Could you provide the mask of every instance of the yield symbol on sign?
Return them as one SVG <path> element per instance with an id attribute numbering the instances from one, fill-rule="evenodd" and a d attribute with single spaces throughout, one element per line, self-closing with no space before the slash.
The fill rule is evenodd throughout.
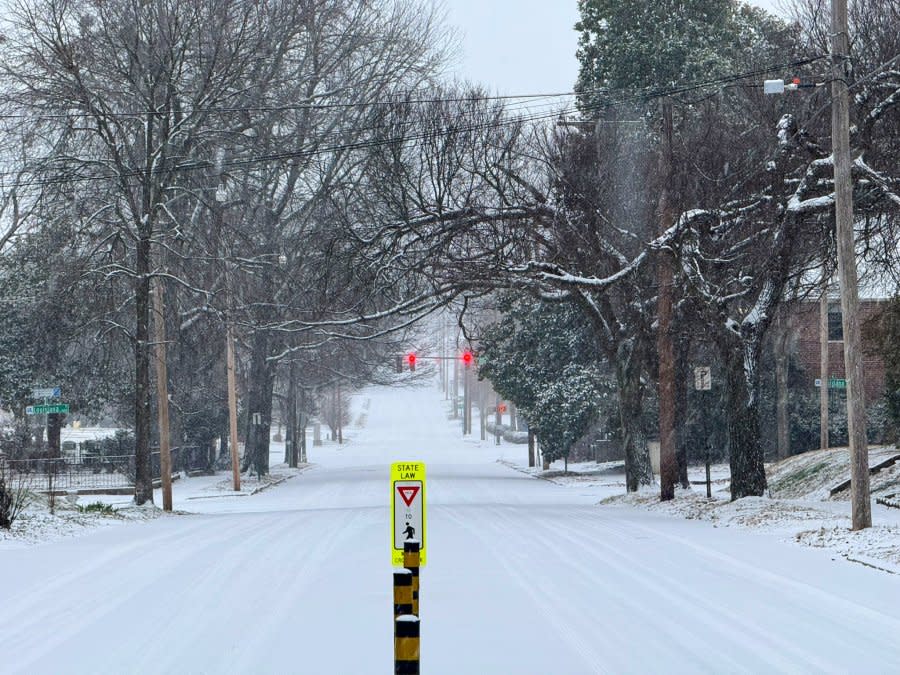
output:
<path id="1" fill-rule="evenodd" d="M 413 501 L 420 490 L 420 486 L 398 486 L 397 489 L 403 501 L 407 507 L 410 507 Z"/>

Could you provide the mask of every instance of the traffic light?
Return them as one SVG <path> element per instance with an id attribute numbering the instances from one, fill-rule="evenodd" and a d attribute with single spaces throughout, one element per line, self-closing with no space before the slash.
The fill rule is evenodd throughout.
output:
<path id="1" fill-rule="evenodd" d="M 409 353 L 406 358 L 411 372 L 415 372 L 416 361 L 416 357 L 415 353 Z"/>
<path id="2" fill-rule="evenodd" d="M 462 360 L 466 368 L 470 368 L 474 360 L 474 356 L 470 350 L 465 350 L 462 355 Z"/>

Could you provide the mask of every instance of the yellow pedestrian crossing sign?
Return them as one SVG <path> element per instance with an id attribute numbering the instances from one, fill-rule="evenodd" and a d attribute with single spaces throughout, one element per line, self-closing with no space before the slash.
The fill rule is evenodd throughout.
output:
<path id="1" fill-rule="evenodd" d="M 404 542 L 408 540 L 416 540 L 420 542 L 420 567 L 425 565 L 427 548 L 425 510 L 425 464 L 420 462 L 399 462 L 392 464 L 391 473 L 392 552 L 392 565 L 403 567 Z"/>

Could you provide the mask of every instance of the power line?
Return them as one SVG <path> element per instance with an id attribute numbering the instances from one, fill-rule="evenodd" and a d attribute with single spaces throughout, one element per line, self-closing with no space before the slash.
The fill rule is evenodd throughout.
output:
<path id="1" fill-rule="evenodd" d="M 322 145 L 309 149 L 269 153 L 223 162 L 224 169 L 244 167 L 269 162 L 306 158 L 325 154 L 374 148 L 392 144 L 418 142 L 461 133 L 470 133 L 514 125 L 521 125 L 554 119 L 568 112 L 588 112 L 640 101 L 647 102 L 663 97 L 669 97 L 718 85 L 723 86 L 778 70 L 808 64 L 828 57 L 822 55 L 800 60 L 778 64 L 677 87 L 651 90 L 626 96 L 611 97 L 592 104 L 527 114 L 441 128 L 410 135 L 402 134 L 384 138 L 377 138 Z M 17 187 L 38 187 L 70 183 L 109 180 L 142 176 L 148 173 L 144 167 L 131 170 L 87 176 L 72 175 L 30 180 L 19 183 Z M 488 97 L 435 98 L 400 101 L 401 104 L 426 104 L 496 100 L 547 99 L 556 97 L 580 95 L 585 92 L 565 92 L 567 93 L 511 95 Z M 151 170 L 149 175 L 195 171 L 213 167 L 214 161 L 201 160 L 178 165 Z M 404 122 L 401 126 L 412 126 L 422 121 L 414 118 Z M 380 126 L 362 127 L 362 131 L 377 131 Z M 483 111 L 455 111 L 464 115 L 484 112 Z M 380 105 L 395 105 L 398 101 L 381 101 Z M 0 173 L 0 177 L 18 175 L 12 172 Z M 372 104 L 339 104 L 345 107 Z M 333 135 L 339 136 L 346 132 L 336 131 Z"/>
<path id="2" fill-rule="evenodd" d="M 293 111 L 368 108 L 379 106 L 398 106 L 428 104 L 545 99 L 555 99 L 607 92 L 607 88 L 592 88 L 578 91 L 497 95 L 472 94 L 467 96 L 446 97 L 406 98 L 398 94 L 382 100 L 335 103 L 316 103 L 310 102 L 269 106 L 233 106 L 198 108 L 191 111 L 180 111 L 183 115 L 216 113 L 233 114 L 248 112 L 289 112 Z M 609 97 L 611 103 L 626 102 L 686 92 L 721 83 L 758 76 L 776 70 L 803 65 L 826 58 L 827 54 L 811 58 L 768 66 L 764 68 L 695 83 L 680 87 L 653 89 L 624 98 Z M 170 114 L 169 110 L 147 110 L 133 111 L 110 111 L 31 114 L 27 113 L 0 113 L 0 119 L 26 119 L 41 120 L 83 118 L 95 117 L 99 113 L 108 118 L 128 118 Z"/>

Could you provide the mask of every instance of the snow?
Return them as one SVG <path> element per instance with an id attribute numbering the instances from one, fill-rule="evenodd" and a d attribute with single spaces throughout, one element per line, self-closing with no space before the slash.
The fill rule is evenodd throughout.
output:
<path id="1" fill-rule="evenodd" d="M 778 140 L 780 146 L 785 146 L 789 144 L 791 140 L 792 132 L 796 125 L 793 115 L 785 114 L 780 119 L 776 127 Z"/>
<path id="2" fill-rule="evenodd" d="M 308 447 L 311 466 L 296 470 L 277 466 L 278 484 L 249 486 L 240 496 L 229 492 L 227 475 L 181 479 L 174 484 L 175 515 L 144 508 L 145 523 L 106 517 L 115 526 L 85 527 L 66 537 L 31 543 L 7 539 L 0 553 L 0 577 L 6 581 L 0 612 L 0 672 L 57 673 L 165 673 L 389 673 L 392 656 L 389 471 L 391 461 L 422 460 L 428 469 L 428 565 L 421 570 L 422 668 L 428 673 L 827 672 L 886 672 L 900 667 L 900 577 L 864 563 L 900 539 L 880 506 L 860 565 L 838 553 L 856 535 L 845 528 L 847 503 L 826 502 L 801 517 L 818 524 L 800 542 L 791 534 L 798 503 L 764 498 L 730 502 L 723 492 L 728 470 L 715 467 L 716 499 L 707 502 L 703 486 L 662 506 L 652 492 L 625 496 L 622 473 L 616 465 L 571 465 L 592 475 L 562 476 L 559 462 L 541 480 L 525 466 L 527 447 L 461 436 L 461 421 L 448 419 L 449 405 L 432 386 L 406 389 L 371 388 L 356 396 L 356 407 L 369 406 L 364 425 L 346 429 L 344 446 Z"/>
<path id="3" fill-rule="evenodd" d="M 800 200 L 797 195 L 793 195 L 790 199 L 787 206 L 787 211 L 795 213 L 802 213 L 827 209 L 832 207 L 835 201 L 833 195 L 827 195 L 804 200 Z"/>

